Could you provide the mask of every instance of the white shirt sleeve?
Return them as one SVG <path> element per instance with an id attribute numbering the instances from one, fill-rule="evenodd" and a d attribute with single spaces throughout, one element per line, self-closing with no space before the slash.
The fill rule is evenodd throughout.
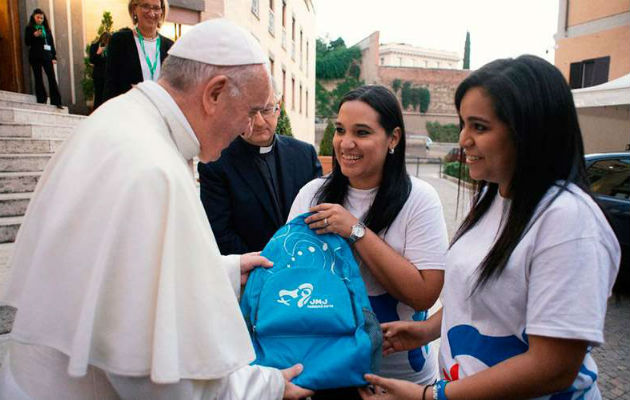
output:
<path id="1" fill-rule="evenodd" d="M 276 369 L 257 366 L 244 366 L 228 376 L 220 379 L 212 380 L 182 380 L 174 384 L 157 384 L 151 381 L 149 377 L 132 377 L 110 374 L 106 375 L 116 391 L 123 400 L 149 399 L 156 400 L 234 400 L 281 399 L 284 391 L 284 380 L 280 371 Z"/>
<path id="2" fill-rule="evenodd" d="M 286 222 L 290 221 L 297 216 L 304 213 L 308 212 L 310 207 L 312 207 L 315 193 L 323 183 L 324 179 L 320 178 L 316 178 L 308 183 L 303 187 L 300 190 L 298 194 L 294 200 L 292 205 Z"/>
<path id="3" fill-rule="evenodd" d="M 222 264 L 225 270 L 231 285 L 238 299 L 240 296 L 240 255 L 228 255 L 223 257 L 223 262 Z"/>

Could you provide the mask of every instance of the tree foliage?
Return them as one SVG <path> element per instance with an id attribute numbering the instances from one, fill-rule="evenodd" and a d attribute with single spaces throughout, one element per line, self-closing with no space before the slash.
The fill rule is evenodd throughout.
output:
<path id="1" fill-rule="evenodd" d="M 411 82 L 407 81 L 401 83 L 401 104 L 404 111 L 410 108 L 415 111 L 419 110 L 421 113 L 425 113 L 428 109 L 430 104 L 430 93 L 428 89 L 424 87 L 413 87 Z"/>
<path id="2" fill-rule="evenodd" d="M 430 138 L 434 141 L 438 142 L 442 142 L 455 143 L 459 140 L 459 136 L 460 130 L 459 126 L 455 124 L 447 124 L 443 125 L 436 121 L 434 122 L 426 121 L 426 128 Z"/>
<path id="3" fill-rule="evenodd" d="M 324 131 L 324 134 L 321 140 L 319 150 L 319 156 L 332 156 L 333 150 L 332 143 L 335 131 L 335 128 L 331 120 L 328 120 L 327 126 Z"/>
<path id="4" fill-rule="evenodd" d="M 392 89 L 395 95 L 396 93 L 397 95 L 398 90 L 400 90 L 402 83 L 403 82 L 399 79 L 394 79 L 392 82 Z"/>
<path id="5" fill-rule="evenodd" d="M 471 45 L 470 40 L 470 32 L 467 32 L 465 42 L 464 56 L 463 65 L 463 69 L 467 70 L 470 69 L 470 50 L 471 52 L 470 45 Z"/>
<path id="6" fill-rule="evenodd" d="M 361 52 L 359 48 L 354 46 L 348 49 L 341 37 L 327 44 L 318 38 L 316 42 L 316 79 L 340 79 L 346 76 L 350 67 L 354 61 L 360 60 L 361 56 Z"/>
<path id="7" fill-rule="evenodd" d="M 286 136 L 293 137 L 291 125 L 289 117 L 284 108 L 284 104 L 281 104 L 280 113 L 276 129 L 277 134 Z"/>

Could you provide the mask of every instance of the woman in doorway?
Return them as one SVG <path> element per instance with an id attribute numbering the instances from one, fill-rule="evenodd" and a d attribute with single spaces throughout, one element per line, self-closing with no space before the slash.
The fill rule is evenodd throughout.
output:
<path id="1" fill-rule="evenodd" d="M 363 399 L 525 399 L 529 398 L 598 400 L 602 398 L 597 385 L 597 367 L 590 353 L 591 347 L 602 343 L 607 301 L 619 267 L 620 255 L 619 245 L 604 215 L 589 194 L 585 174 L 583 145 L 571 91 L 559 70 L 543 59 L 533 56 L 494 61 L 469 75 L 456 90 L 455 103 L 461 122 L 460 145 L 464 150 L 471 177 L 479 182 L 473 206 L 453 239 L 448 254 L 441 310 L 426 322 L 382 325 L 387 342 L 385 352 L 400 351 L 441 337 L 439 360 L 442 379 L 433 386 L 425 387 L 373 376 L 366 378 L 387 392 L 362 390 Z"/>
<path id="2" fill-rule="evenodd" d="M 111 33 L 106 31 L 101 34 L 97 41 L 91 44 L 89 51 L 89 56 L 90 62 L 93 66 L 92 78 L 94 85 L 94 104 L 93 106 L 94 110 L 100 106 L 103 102 L 103 93 L 105 81 L 107 54 L 107 47 L 111 38 Z"/>
<path id="3" fill-rule="evenodd" d="M 334 165 L 331 174 L 314 180 L 301 189 L 292 206 L 289 219 L 308 211 L 314 212 L 305 221 L 319 234 L 336 232 L 351 243 L 364 280 L 372 307 L 381 323 L 392 321 L 421 321 L 427 319 L 427 310 L 435 303 L 442 288 L 447 241 L 447 234 L 440 201 L 436 191 L 427 183 L 407 174 L 405 160 L 405 131 L 401 108 L 395 95 L 383 86 L 363 86 L 346 94 L 341 101 L 336 122 L 336 130 L 333 140 Z M 380 371 L 383 375 L 422 384 L 432 383 L 437 375 L 436 353 L 427 346 L 419 346 L 383 358 Z M 313 399 L 348 399 L 359 398 L 357 388 L 318 392 Z"/>
<path id="4" fill-rule="evenodd" d="M 46 73 L 50 95 L 50 103 L 60 108 L 63 108 L 54 70 L 53 64 L 56 64 L 56 53 L 53 35 L 49 27 L 48 21 L 44 13 L 41 9 L 37 8 L 33 12 L 25 29 L 25 42 L 29 49 L 29 62 L 33 71 L 34 75 L 36 97 L 38 103 L 46 103 L 48 96 L 43 82 L 42 69 Z"/>
<path id="5" fill-rule="evenodd" d="M 129 0 L 128 7 L 129 14 L 133 22 L 133 29 L 125 28 L 113 34 L 109 44 L 108 49 L 104 95 L 103 102 L 128 91 L 132 85 L 145 80 L 157 81 L 159 77 L 161 64 L 167 56 L 168 51 L 172 45 L 173 41 L 159 34 L 158 29 L 164 22 L 168 6 L 167 0 Z"/>

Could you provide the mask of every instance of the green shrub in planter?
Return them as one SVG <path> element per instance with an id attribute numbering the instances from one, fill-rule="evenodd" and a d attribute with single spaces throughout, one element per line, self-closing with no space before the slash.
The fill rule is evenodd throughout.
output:
<path id="1" fill-rule="evenodd" d="M 443 170 L 445 174 L 456 178 L 460 178 L 460 173 L 462 174 L 461 179 L 466 182 L 473 182 L 469 174 L 469 170 L 467 165 L 461 165 L 459 161 L 454 162 L 446 163 Z"/>

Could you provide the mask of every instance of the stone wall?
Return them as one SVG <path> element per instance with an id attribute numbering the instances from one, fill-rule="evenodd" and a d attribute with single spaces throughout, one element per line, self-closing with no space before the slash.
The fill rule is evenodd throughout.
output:
<path id="1" fill-rule="evenodd" d="M 430 106 L 426 114 L 441 114 L 456 115 L 456 110 L 454 106 L 454 97 L 455 91 L 460 82 L 468 76 L 471 71 L 465 70 L 439 69 L 411 68 L 406 67 L 379 67 L 379 83 L 391 89 L 392 83 L 395 79 L 399 79 L 403 82 L 407 81 L 412 82 L 412 86 L 423 86 L 429 89 L 431 96 Z"/>

